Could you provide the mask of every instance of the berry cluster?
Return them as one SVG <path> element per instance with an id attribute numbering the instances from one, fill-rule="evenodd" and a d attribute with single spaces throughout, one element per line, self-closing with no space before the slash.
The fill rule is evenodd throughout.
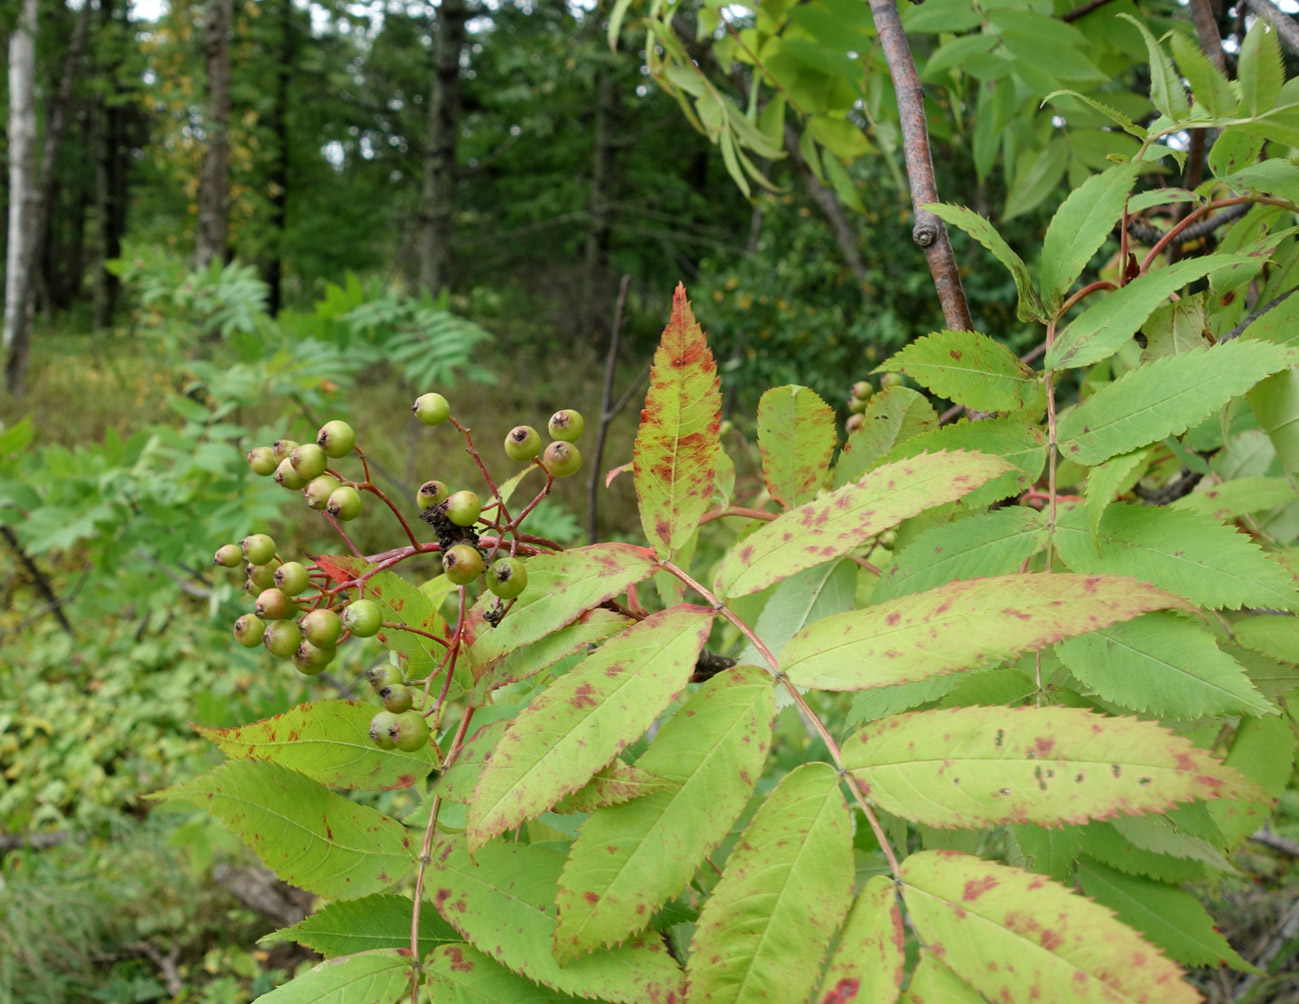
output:
<path id="1" fill-rule="evenodd" d="M 368 670 L 367 677 L 384 708 L 371 722 L 370 739 L 382 749 L 418 750 L 430 740 L 429 716 L 437 716 L 447 693 L 460 648 L 466 602 L 463 590 L 481 577 L 496 600 L 485 616 L 496 625 L 527 586 L 528 572 L 523 556 L 559 546 L 521 532 L 520 524 L 549 492 L 555 478 L 571 475 L 580 468 L 581 458 L 576 443 L 585 427 L 581 414 L 568 408 L 555 413 L 547 426 L 553 441 L 543 448 L 541 436 L 530 426 L 516 426 L 506 437 L 504 449 L 510 460 L 537 465 L 548 475 L 543 489 L 517 516 L 510 518 L 503 496 L 484 467 L 467 428 L 454 419 L 446 396 L 429 392 L 416 399 L 411 411 L 426 426 L 449 422 L 460 431 L 492 495 L 487 504 L 472 490 L 452 491 L 444 481 L 432 479 L 422 483 L 414 498 L 420 519 L 433 529 L 438 543 L 420 543 L 396 505 L 371 481 L 368 463 L 351 426 L 340 419 L 325 423 L 312 444 L 283 439 L 248 451 L 250 470 L 304 496 L 308 508 L 325 513 L 354 553 L 358 553 L 340 524 L 362 515 L 364 494 L 374 495 L 397 518 L 411 544 L 366 560 L 372 569 L 342 583 L 337 568 L 283 559 L 271 537 L 259 533 L 216 549 L 213 563 L 230 569 L 245 567 L 245 589 L 254 599 L 253 611 L 238 618 L 233 629 L 236 640 L 245 647 L 263 646 L 307 675 L 319 674 L 335 659 L 338 645 L 351 637 L 368 638 L 384 630 L 423 630 L 384 620 L 380 604 L 363 596 L 370 576 L 419 553 L 438 552 L 447 580 L 461 588 L 461 618 L 449 637 L 427 636 L 447 649 L 442 665 L 424 680 L 408 680 L 397 665 L 385 665 Z M 363 468 L 363 480 L 351 480 L 330 463 L 355 454 Z M 437 676 L 443 676 L 441 698 L 430 702 L 430 686 Z"/>

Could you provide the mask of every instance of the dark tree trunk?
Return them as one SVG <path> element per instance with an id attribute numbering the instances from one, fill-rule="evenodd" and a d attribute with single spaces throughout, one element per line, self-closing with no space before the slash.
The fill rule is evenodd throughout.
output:
<path id="1" fill-rule="evenodd" d="M 98 238 L 92 308 L 92 324 L 95 330 L 102 330 L 111 324 L 120 289 L 120 280 L 106 269 L 105 263 L 120 256 L 122 239 L 125 233 L 128 198 L 128 176 L 130 157 L 129 127 L 133 106 L 121 100 L 119 95 L 117 100 L 100 100 L 95 107 L 95 142 L 96 180 L 95 212 Z M 130 34 L 129 6 L 115 7 L 115 0 L 101 0 L 101 29 L 110 30 L 115 17 L 120 13 L 123 28 Z M 113 82 L 116 91 L 121 64 L 119 58 L 101 68 L 101 73 Z"/>
<path id="2" fill-rule="evenodd" d="M 288 113 L 289 91 L 295 48 L 292 0 L 278 0 L 278 15 L 280 31 L 280 42 L 277 66 L 275 98 L 272 108 L 270 126 L 276 142 L 275 160 L 271 170 L 269 198 L 273 233 L 271 255 L 266 264 L 263 277 L 269 287 L 268 310 L 272 316 L 278 315 L 282 301 L 283 255 L 287 220 L 290 162 Z"/>
<path id="3" fill-rule="evenodd" d="M 453 216 L 455 195 L 457 142 L 461 112 L 460 60 L 465 41 L 467 12 L 464 0 L 442 0 L 437 12 L 432 79 L 430 88 L 427 147 L 425 157 L 420 243 L 420 286 L 435 293 L 451 285 Z"/>
<path id="4" fill-rule="evenodd" d="M 591 170 L 588 203 L 588 223 L 585 237 L 581 300 L 587 334 L 592 340 L 599 338 L 608 322 L 608 307 L 612 300 L 607 287 L 607 264 L 612 222 L 612 209 L 610 203 L 610 186 L 613 175 L 618 94 L 612 70 L 605 66 L 597 72 L 595 80 L 595 109 L 593 129 Z"/>
<path id="5" fill-rule="evenodd" d="M 230 99 L 230 56 L 229 37 L 232 19 L 232 0 L 207 0 L 204 13 L 203 53 L 207 76 L 208 114 L 206 123 L 207 145 L 200 171 L 197 205 L 197 231 L 195 262 L 197 268 L 206 268 L 212 260 L 224 258 L 228 237 L 228 175 Z"/>

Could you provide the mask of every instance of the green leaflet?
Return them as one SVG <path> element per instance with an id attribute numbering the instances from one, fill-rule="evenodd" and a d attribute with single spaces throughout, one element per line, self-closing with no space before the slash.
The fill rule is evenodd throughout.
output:
<path id="1" fill-rule="evenodd" d="M 867 881 L 855 900 L 841 931 L 840 936 L 815 999 L 819 1004 L 836 1004 L 853 1000 L 885 1004 L 897 1000 L 904 975 L 904 928 L 892 881 L 884 876 L 875 876 Z"/>
<path id="2" fill-rule="evenodd" d="M 859 782 L 865 794 L 886 810 L 909 820 L 939 827 L 977 827 L 1001 823 L 1072 824 L 1128 813 L 1163 811 L 1193 799 L 1250 797 L 1257 787 L 1179 737 L 1152 723 L 1132 718 L 1107 718 L 1077 707 L 972 707 L 909 712 L 867 725 L 843 743 L 843 763 Z"/>
<path id="3" fill-rule="evenodd" d="M 1056 647 L 1056 653 L 1077 679 L 1104 700 L 1161 718 L 1192 719 L 1209 715 L 1245 714 L 1252 715 L 1275 714 L 1278 710 L 1257 691 L 1247 677 L 1244 667 L 1218 648 L 1212 635 L 1191 620 L 1163 612 L 1156 612 L 1060 642 Z"/>
<path id="4" fill-rule="evenodd" d="M 837 444 L 834 410 L 809 388 L 796 385 L 769 389 L 761 396 L 757 416 L 757 437 L 762 459 L 763 479 L 772 497 L 782 508 L 788 509 L 813 499 L 824 482 L 831 457 Z"/>
<path id="5" fill-rule="evenodd" d="M 643 529 L 659 557 L 668 558 L 684 547 L 697 530 L 699 517 L 707 510 L 713 488 L 717 452 L 721 449 L 719 432 L 721 399 L 716 366 L 702 330 L 691 311 L 684 287 L 679 284 L 674 292 L 671 315 L 654 358 L 646 400 L 634 448 L 634 479 Z"/>
<path id="6" fill-rule="evenodd" d="M 376 574 L 365 583 L 363 595 L 379 604 L 385 621 L 392 621 L 440 636 L 446 636 L 447 626 L 431 601 L 413 585 L 393 572 L 384 571 Z M 407 677 L 421 678 L 437 668 L 442 658 L 444 648 L 422 635 L 407 631 L 387 629 L 381 632 L 384 646 L 407 657 Z"/>
<path id="7" fill-rule="evenodd" d="M 775 700 L 769 675 L 754 667 L 740 666 L 711 678 L 666 722 L 636 766 L 673 784 L 673 789 L 595 811 L 587 818 L 566 862 L 557 899 L 559 921 L 555 934 L 556 952 L 567 959 L 599 945 L 617 941 L 644 927 L 652 913 L 684 887 L 707 854 L 724 839 L 750 798 L 770 746 Z"/>
<path id="8" fill-rule="evenodd" d="M 669 994 L 682 995 L 682 974 L 657 935 L 636 937 L 612 949 L 599 948 L 562 966 L 551 955 L 555 923 L 555 892 L 563 861 L 562 854 L 546 846 L 491 841 L 471 857 L 461 835 L 446 835 L 435 846 L 427 890 L 438 910 L 469 942 L 512 971 L 563 993 L 628 1004 L 670 999 Z"/>
<path id="9" fill-rule="evenodd" d="M 357 1001 L 396 1001 L 409 986 L 413 968 L 409 947 L 404 949 L 384 949 L 329 959 L 272 991 L 256 999 L 263 1004 L 350 1004 Z"/>
<path id="10" fill-rule="evenodd" d="M 1009 864 L 1045 875 L 1066 886 L 1072 885 L 1075 861 L 1078 855 L 1082 832 L 1081 828 L 1067 826 L 1041 827 L 1028 824 L 1013 824 L 1010 828 L 1023 861 L 1010 859 Z"/>
<path id="11" fill-rule="evenodd" d="M 459 944 L 441 946 L 425 959 L 425 970 L 434 989 L 433 1000 L 440 1004 L 561 1004 L 582 998 L 548 989 L 512 972 L 462 940 Z"/>
<path id="12" fill-rule="evenodd" d="M 728 859 L 723 874 L 700 915 L 688 963 L 689 983 L 686 1004 L 748 1004 L 757 1002 L 806 1000 L 819 978 L 822 959 L 851 902 L 854 884 L 851 821 L 834 768 L 824 763 L 806 763 L 785 776 L 762 805 Z"/>
<path id="13" fill-rule="evenodd" d="M 1241 111 L 1248 116 L 1260 115 L 1271 110 L 1284 82 L 1284 71 L 1276 30 L 1265 17 L 1260 17 L 1250 28 L 1242 45 L 1237 70 L 1242 96 Z"/>
<path id="14" fill-rule="evenodd" d="M 1207 296 L 1205 292 L 1190 294 L 1183 293 L 1179 300 L 1161 305 L 1153 311 L 1142 326 L 1141 331 L 1148 342 L 1141 356 L 1143 362 L 1162 357 L 1184 353 L 1212 344 L 1208 335 L 1209 324 L 1205 304 Z"/>
<path id="15" fill-rule="evenodd" d="M 1010 467 L 1005 460 L 973 453 L 958 452 L 924 455 L 879 467 L 856 482 L 790 511 L 763 526 L 728 553 L 718 568 L 715 589 L 723 596 L 741 596 L 756 592 L 794 573 L 842 556 L 874 535 L 923 510 L 962 497 Z"/>
<path id="16" fill-rule="evenodd" d="M 1299 665 L 1299 618 L 1262 615 L 1239 619 L 1231 625 L 1232 635 L 1237 644 L 1273 659 Z"/>
<path id="17" fill-rule="evenodd" d="M 401 824 L 370 807 L 351 802 L 305 776 L 270 762 L 242 760 L 228 762 L 203 776 L 152 796 L 165 801 L 188 801 L 205 809 L 242 838 L 280 878 L 328 898 L 352 899 L 380 891 L 400 882 L 414 866 L 409 836 Z"/>
<path id="18" fill-rule="evenodd" d="M 1172 32 L 1171 48 L 1179 69 L 1189 82 L 1196 104 L 1204 108 L 1212 118 L 1229 117 L 1235 113 L 1238 100 L 1233 93 L 1230 84 L 1222 72 L 1210 61 L 1192 38 L 1180 32 Z"/>
<path id="19" fill-rule="evenodd" d="M 1184 847 L 1176 846 L 1184 842 L 1182 837 L 1170 828 L 1165 829 L 1162 841 L 1153 841 L 1154 847 L 1139 846 L 1108 822 L 1094 822 L 1081 829 L 1080 847 L 1083 852 L 1129 874 L 1141 874 L 1163 881 L 1177 883 L 1204 878 L 1206 871 L 1204 862 L 1187 857 Z"/>
<path id="20" fill-rule="evenodd" d="M 491 838 L 552 807 L 560 798 L 581 789 L 594 774 L 643 733 L 687 683 L 712 624 L 712 609 L 683 605 L 653 614 L 609 641 L 544 690 L 511 723 L 481 773 L 469 805 L 467 838 L 471 853 Z"/>
<path id="21" fill-rule="evenodd" d="M 484 668 L 471 693 L 471 699 L 478 704 L 484 703 L 487 695 L 496 689 L 525 679 L 590 646 L 599 644 L 632 623 L 630 619 L 614 611 L 604 608 L 596 608 L 584 612 L 574 623 L 510 653 Z"/>
<path id="22" fill-rule="evenodd" d="M 790 638 L 808 624 L 827 616 L 853 609 L 857 583 L 857 566 L 845 559 L 820 565 L 792 575 L 780 582 L 763 607 L 754 627 L 755 632 L 772 654 L 778 657 Z M 748 643 L 738 659 L 741 664 L 762 664 L 764 659 L 752 643 Z"/>
<path id="23" fill-rule="evenodd" d="M 1180 979 L 1179 969 L 1113 917 L 1110 911 L 1039 875 L 956 852 L 924 851 L 908 856 L 902 863 L 902 895 L 919 938 L 959 976 L 990 1000 L 1068 1001 L 1077 1004 L 1109 1004 L 1147 999 L 1151 988 L 1159 986 L 1159 1004 L 1196 1004 L 1200 995 Z"/>
<path id="24" fill-rule="evenodd" d="M 1092 469 L 1088 474 L 1085 492 L 1089 528 L 1093 543 L 1099 552 L 1099 526 L 1105 512 L 1118 495 L 1126 493 L 1139 481 L 1144 471 L 1149 447 L 1111 459 Z"/>
<path id="25" fill-rule="evenodd" d="M 1161 589 L 1120 577 L 1042 574 L 1007 575 L 948 583 L 917 595 L 904 596 L 875 606 L 825 618 L 804 629 L 790 641 L 782 653 L 781 667 L 798 686 L 832 690 L 857 690 L 915 681 L 997 662 L 1153 609 L 1186 605 Z"/>
<path id="26" fill-rule="evenodd" d="M 602 768 L 580 789 L 556 803 L 552 811 L 559 814 L 576 813 L 589 813 L 600 807 L 619 804 L 648 795 L 671 790 L 675 787 L 672 783 L 616 758 Z"/>
<path id="27" fill-rule="evenodd" d="M 433 786 L 434 794 L 447 801 L 468 803 L 484 765 L 511 724 L 511 718 L 502 718 L 479 727 L 464 744 L 454 763 L 440 775 Z"/>
<path id="28" fill-rule="evenodd" d="M 1008 506 L 930 529 L 917 537 L 896 556 L 892 565 L 876 584 L 872 598 L 874 604 L 927 590 L 951 581 L 1007 574 L 1018 571 L 1026 560 L 1045 544 L 1045 520 L 1042 514 L 1030 507 Z"/>
<path id="29" fill-rule="evenodd" d="M 1240 957 L 1214 928 L 1212 919 L 1198 900 L 1182 889 L 1146 878 L 1127 875 L 1092 859 L 1085 858 L 1079 863 L 1078 876 L 1083 890 L 1089 897 L 1114 910 L 1119 920 L 1140 932 L 1177 962 L 1193 966 L 1216 966 L 1224 964 L 1241 971 L 1258 972 L 1255 968 Z"/>
<path id="30" fill-rule="evenodd" d="M 1246 477 L 1198 489 L 1171 504 L 1170 508 L 1190 510 L 1220 522 L 1236 520 L 1239 516 L 1287 505 L 1299 500 L 1299 495 L 1292 484 L 1283 478 L 1269 477 Z"/>
<path id="31" fill-rule="evenodd" d="M 1223 524 L 1191 512 L 1117 503 L 1105 512 L 1097 536 L 1101 553 L 1093 547 L 1085 510 L 1076 506 L 1060 510 L 1055 541 L 1060 557 L 1073 572 L 1128 575 L 1179 594 L 1203 606 L 1236 608 L 1245 606 L 1294 610 L 1299 599 L 1288 573 L 1278 564 L 1274 564 L 1248 537 Z"/>
<path id="32" fill-rule="evenodd" d="M 339 700 L 326 700 L 301 705 L 272 718 L 231 728 L 217 729 L 194 725 L 195 731 L 218 746 L 231 759 L 248 758 L 273 762 L 306 775 L 329 787 L 371 790 L 385 790 L 408 787 L 425 777 L 437 766 L 431 745 L 412 753 L 377 748 L 369 737 L 369 726 L 376 710 L 373 705 Z"/>
<path id="33" fill-rule="evenodd" d="M 1183 85 L 1169 57 L 1165 54 L 1143 22 L 1128 14 L 1122 13 L 1117 15 L 1137 27 L 1145 41 L 1150 67 L 1150 99 L 1157 109 L 1175 123 L 1185 119 L 1189 114 L 1189 106 Z"/>
<path id="34" fill-rule="evenodd" d="M 1138 277 L 1126 285 L 1094 301 L 1057 336 L 1047 353 L 1045 366 L 1052 370 L 1087 367 L 1114 354 L 1140 329 L 1147 319 L 1172 293 L 1218 269 L 1251 261 L 1247 256 L 1219 254 L 1184 260 Z"/>
<path id="35" fill-rule="evenodd" d="M 405 896 L 386 894 L 375 894 L 358 899 L 337 901 L 326 905 L 299 923 L 279 930 L 260 939 L 262 945 L 291 941 L 304 945 L 328 958 L 384 948 L 409 948 L 412 910 L 412 900 Z M 420 918 L 420 955 L 425 955 L 439 945 L 461 941 L 460 935 L 432 910 L 422 910 Z"/>
<path id="36" fill-rule="evenodd" d="M 1023 415 L 974 421 L 966 419 L 916 435 L 907 442 L 896 447 L 885 459 L 896 461 L 926 452 L 964 450 L 1001 458 L 1014 467 L 972 491 L 961 500 L 962 508 L 977 509 L 1018 493 L 1031 486 L 1041 474 L 1046 464 L 1046 438 L 1041 428 L 1024 420 Z"/>
<path id="37" fill-rule="evenodd" d="M 967 983 L 962 980 L 930 952 L 922 948 L 919 959 L 905 994 L 901 997 L 902 1004 L 985 1004 L 986 999 Z"/>
<path id="38" fill-rule="evenodd" d="M 1265 379 L 1250 391 L 1247 398 L 1263 430 L 1269 437 L 1286 473 L 1293 477 L 1299 473 L 1299 370 L 1292 366 Z"/>
<path id="39" fill-rule="evenodd" d="M 906 374 L 938 396 L 982 412 L 1023 411 L 1042 405 L 1043 391 L 1039 377 L 1005 346 L 983 334 L 971 331 L 943 330 L 918 339 L 875 368 L 874 372 L 898 371 Z"/>
<path id="40" fill-rule="evenodd" d="M 1041 295 L 1049 310 L 1056 310 L 1083 269 L 1109 236 L 1122 214 L 1125 202 L 1140 169 L 1138 163 L 1117 164 L 1088 179 L 1072 191 L 1054 215 L 1045 235 L 1042 251 Z"/>
<path id="41" fill-rule="evenodd" d="M 858 481 L 864 474 L 897 445 L 938 426 L 938 415 L 924 396 L 909 388 L 899 386 L 885 389 L 871 398 L 864 413 L 862 427 L 849 436 L 833 471 L 833 483 L 836 488 Z"/>
<path id="42" fill-rule="evenodd" d="M 1090 467 L 1109 458 L 1186 431 L 1268 375 L 1286 366 L 1284 350 L 1265 342 L 1237 340 L 1206 349 L 1158 359 L 1129 372 L 1101 388 L 1062 417 L 1057 431 L 1062 457 Z"/>
<path id="43" fill-rule="evenodd" d="M 1111 824 L 1117 833 L 1137 848 L 1203 864 L 1228 874 L 1241 875 L 1223 853 L 1209 840 L 1185 831 L 1172 821 L 1177 814 L 1198 808 L 1208 809 L 1199 802 L 1192 805 L 1185 805 L 1163 815 L 1122 816 L 1113 820 Z M 1255 795 L 1261 798 L 1264 794 L 1253 785 Z M 1124 865 L 1116 865 L 1120 870 L 1129 871 Z M 1211 815 L 1208 822 L 1212 825 Z"/>
<path id="44" fill-rule="evenodd" d="M 1018 292 L 1017 316 L 1020 321 L 1047 321 L 1047 313 L 1034 287 L 1027 267 L 1021 258 L 1013 251 L 988 220 L 973 210 L 960 206 L 930 203 L 922 207 L 946 222 L 961 229 L 991 252 L 1010 271 Z"/>
<path id="45" fill-rule="evenodd" d="M 1285 791 L 1295 761 L 1296 737 L 1288 721 L 1283 716 L 1257 719 L 1245 719 L 1238 726 L 1225 762 L 1257 784 L 1269 799 L 1263 802 L 1222 801 L 1209 804 L 1208 810 L 1226 838 L 1228 850 L 1234 850 L 1267 821 L 1276 799 Z"/>

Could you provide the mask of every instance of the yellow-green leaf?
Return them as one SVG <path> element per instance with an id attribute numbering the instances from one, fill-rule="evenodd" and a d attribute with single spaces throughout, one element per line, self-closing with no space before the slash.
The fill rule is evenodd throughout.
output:
<path id="1" fill-rule="evenodd" d="M 769 389 L 760 399 L 757 417 L 757 437 L 762 459 L 763 479 L 773 499 L 784 508 L 788 509 L 812 499 L 826 479 L 829 463 L 837 442 L 834 410 L 809 388 L 792 385 Z"/>
<path id="2" fill-rule="evenodd" d="M 815 1000 L 816 1004 L 846 1004 L 853 1001 L 890 1004 L 898 999 L 904 974 L 904 928 L 893 882 L 883 876 L 875 876 L 866 882 L 850 910 Z"/>
<path id="3" fill-rule="evenodd" d="M 1028 410 L 1043 399 L 1042 385 L 1037 375 L 1004 345 L 983 334 L 971 331 L 943 330 L 918 339 L 877 367 L 874 372 L 893 371 L 905 373 L 938 396 L 979 411 L 988 412 Z"/>

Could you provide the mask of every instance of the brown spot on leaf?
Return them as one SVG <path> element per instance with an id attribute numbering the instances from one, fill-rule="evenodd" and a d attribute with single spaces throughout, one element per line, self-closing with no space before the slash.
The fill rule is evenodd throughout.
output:
<path id="1" fill-rule="evenodd" d="M 981 879 L 966 882 L 963 889 L 962 900 L 968 902 L 976 901 L 985 893 L 998 886 L 998 881 L 994 876 L 988 875 Z"/>

